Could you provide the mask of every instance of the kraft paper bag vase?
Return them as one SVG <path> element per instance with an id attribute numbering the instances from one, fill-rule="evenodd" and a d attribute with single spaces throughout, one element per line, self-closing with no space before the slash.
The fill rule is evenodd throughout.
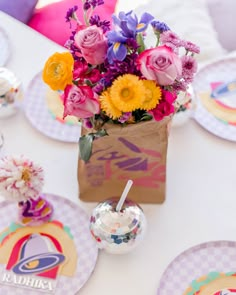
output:
<path id="1" fill-rule="evenodd" d="M 135 124 L 130 124 L 124 127 L 113 124 L 106 124 L 102 127 L 107 131 L 108 135 L 94 140 L 93 144 L 92 155 L 88 162 L 85 162 L 79 158 L 78 163 L 78 169 L 79 197 L 82 201 L 89 202 L 99 202 L 107 198 L 120 196 L 126 184 L 129 179 L 133 180 L 133 186 L 129 193 L 129 198 L 139 203 L 163 203 L 165 199 L 166 183 L 166 166 L 168 142 L 168 127 L 171 120 L 170 115 L 159 122 L 153 120 Z M 82 135 L 86 134 L 87 130 L 82 128 Z"/>

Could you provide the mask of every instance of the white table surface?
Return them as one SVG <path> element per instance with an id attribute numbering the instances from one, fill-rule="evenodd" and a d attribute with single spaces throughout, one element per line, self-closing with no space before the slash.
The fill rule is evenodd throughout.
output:
<path id="1" fill-rule="evenodd" d="M 128 254 L 120 256 L 111 255 L 101 251 L 93 274 L 78 294 L 85 295 L 122 295 L 155 295 L 157 290 L 160 278 L 167 265 L 179 254 L 190 247 L 203 242 L 215 240 L 236 240 L 236 144 L 217 137 L 207 132 L 191 119 L 186 125 L 171 130 L 169 141 L 167 173 L 167 190 L 165 203 L 161 205 L 153 205 L 141 204 L 148 222 L 148 226 L 145 238 L 141 245 L 132 252 Z M 77 144 L 65 143 L 48 138 L 33 128 L 20 110 L 15 116 L 0 120 L 0 128 L 5 138 L 5 154 L 23 154 L 42 165 L 45 170 L 45 192 L 53 193 L 67 198 L 84 208 L 90 214 L 96 203 L 83 203 L 78 198 L 77 173 L 77 166 L 78 148 Z M 6 66 L 11 70 L 21 79 L 25 90 L 31 79 L 41 70 L 47 58 L 56 51 L 60 51 L 64 49 L 43 36 L 8 16 L 0 12 L 0 27 L 4 28 L 8 35 L 11 48 L 11 56 Z"/>

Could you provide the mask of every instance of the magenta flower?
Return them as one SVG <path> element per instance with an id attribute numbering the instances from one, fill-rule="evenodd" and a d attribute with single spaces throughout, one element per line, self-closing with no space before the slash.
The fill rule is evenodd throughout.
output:
<path id="1" fill-rule="evenodd" d="M 162 99 L 155 109 L 152 109 L 152 110 L 148 112 L 153 116 L 154 120 L 159 121 L 163 119 L 164 117 L 174 113 L 175 109 L 175 108 L 173 104 L 177 97 L 177 96 L 175 92 L 171 92 L 164 90 L 162 90 Z"/>

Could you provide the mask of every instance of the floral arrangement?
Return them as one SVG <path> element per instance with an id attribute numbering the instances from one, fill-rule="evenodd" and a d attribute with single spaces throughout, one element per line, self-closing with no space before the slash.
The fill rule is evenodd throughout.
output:
<path id="1" fill-rule="evenodd" d="M 104 123 L 112 123 L 124 126 L 148 120 L 154 120 L 159 121 L 175 112 L 175 102 L 180 92 L 185 92 L 192 81 L 197 70 L 197 63 L 194 55 L 200 52 L 199 47 L 193 43 L 181 39 L 164 23 L 154 19 L 152 15 L 146 12 L 142 14 L 140 19 L 131 11 L 127 13 L 123 12 L 112 16 L 113 24 L 112 29 L 110 22 L 103 20 L 93 13 L 96 6 L 104 4 L 103 0 L 83 0 L 84 23 L 78 19 L 76 12 L 78 8 L 74 7 L 67 12 L 66 21 L 70 23 L 72 34 L 65 46 L 70 50 L 67 52 L 55 53 L 46 61 L 43 72 L 43 79 L 53 90 L 62 92 L 61 96 L 64 106 L 64 118 L 68 115 L 76 116 L 86 128 L 92 131 L 81 137 L 79 141 L 81 158 L 88 162 L 92 152 L 92 141 L 96 138 L 107 135 Z M 148 36 L 148 28 L 152 28 L 152 33 L 155 38 L 155 43 L 147 47 L 146 41 Z"/>
<path id="2" fill-rule="evenodd" d="M 53 212 L 53 206 L 42 196 L 42 190 L 44 183 L 44 172 L 41 166 L 40 166 L 22 155 L 20 156 L 5 156 L 0 159 L 0 194 L 8 200 L 17 202 L 19 211 L 18 215 L 19 222 L 24 225 L 28 225 L 32 226 L 39 225 L 51 219 Z"/>

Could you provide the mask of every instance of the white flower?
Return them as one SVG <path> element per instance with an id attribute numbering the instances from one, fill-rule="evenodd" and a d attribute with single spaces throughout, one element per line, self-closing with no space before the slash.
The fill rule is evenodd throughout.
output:
<path id="1" fill-rule="evenodd" d="M 9 200 L 20 202 L 20 201 L 24 201 L 30 198 L 36 199 L 39 195 L 42 189 L 44 182 L 44 176 L 43 169 L 39 166 L 23 156 L 11 157 L 12 156 L 7 156 L 0 159 L 0 192 L 3 196 Z"/>

